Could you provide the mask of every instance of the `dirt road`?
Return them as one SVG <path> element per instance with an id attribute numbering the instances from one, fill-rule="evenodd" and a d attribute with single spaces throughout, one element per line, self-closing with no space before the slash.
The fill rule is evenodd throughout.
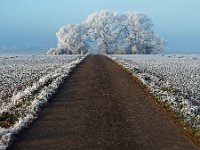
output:
<path id="1" fill-rule="evenodd" d="M 76 68 L 69 78 L 68 78 L 49 103 L 47 107 L 42 111 L 38 119 L 32 123 L 30 127 L 22 132 L 10 148 L 12 150 L 98 150 L 194 150 L 198 149 L 188 137 L 184 136 L 172 121 L 167 117 L 165 113 L 154 104 L 151 99 L 131 76 L 119 66 L 111 60 L 104 56 L 100 55 L 90 55 Z"/>

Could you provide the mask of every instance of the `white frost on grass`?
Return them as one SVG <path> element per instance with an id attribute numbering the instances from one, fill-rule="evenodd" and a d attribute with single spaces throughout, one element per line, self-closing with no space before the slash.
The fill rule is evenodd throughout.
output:
<path id="1" fill-rule="evenodd" d="M 9 102 L 12 96 L 21 91 L 24 91 L 27 87 L 32 86 L 33 83 L 37 82 L 40 78 L 49 74 L 50 74 L 62 66 L 63 66 L 78 58 L 80 56 L 76 55 L 67 55 L 63 56 L 25 56 L 5 57 L 0 57 L 0 107 L 6 103 Z"/>
<path id="2" fill-rule="evenodd" d="M 50 97 L 55 93 L 59 86 L 64 80 L 68 75 L 72 68 L 73 68 L 85 58 L 84 56 L 80 57 L 81 56 L 78 57 L 72 61 L 60 67 L 54 71 L 42 77 L 35 83 L 34 82 L 32 86 L 27 87 L 24 90 L 13 95 L 9 102 L 4 104 L 1 109 L 1 114 L 6 113 L 12 114 L 17 117 L 17 122 L 13 125 L 8 128 L 4 128 L 0 127 L 0 149 L 3 150 L 7 148 L 12 141 L 12 137 L 16 134 L 22 129 L 28 126 L 37 116 L 39 111 L 47 102 Z"/>
<path id="3" fill-rule="evenodd" d="M 166 103 L 178 114 L 184 118 L 186 122 L 190 124 L 196 128 L 200 128 L 200 68 L 200 55 L 109 55 L 110 59 L 111 58 L 126 68 L 130 71 L 146 85 L 151 89 L 152 94 L 156 96 L 160 101 Z"/>

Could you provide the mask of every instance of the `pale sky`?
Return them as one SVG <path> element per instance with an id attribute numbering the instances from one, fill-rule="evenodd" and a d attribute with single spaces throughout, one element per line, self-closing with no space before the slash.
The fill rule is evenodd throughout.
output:
<path id="1" fill-rule="evenodd" d="M 154 29 L 160 36 L 168 41 L 168 45 L 165 49 L 170 49 L 178 51 L 196 51 L 200 52 L 200 0 L 75 0 L 71 1 L 67 0 L 0 0 L 0 46 L 7 45 L 15 45 L 19 47 L 33 46 L 40 47 L 56 47 L 57 42 L 55 34 L 62 25 L 78 23 L 85 19 L 89 14 L 95 11 L 102 10 L 114 11 L 118 12 L 135 11 L 139 13 L 144 13 L 150 17 L 154 24 Z"/>

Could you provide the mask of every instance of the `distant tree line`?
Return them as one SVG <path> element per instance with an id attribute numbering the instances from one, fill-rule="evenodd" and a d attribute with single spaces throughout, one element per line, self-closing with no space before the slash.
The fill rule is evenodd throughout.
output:
<path id="1" fill-rule="evenodd" d="M 123 13 L 123 14 L 116 13 L 104 11 L 95 12 L 88 16 L 86 20 L 79 24 L 63 26 L 56 34 L 58 41 L 57 48 L 51 48 L 47 53 L 52 55 L 65 54 L 84 54 L 88 52 L 97 52 L 111 54 L 152 54 L 161 52 L 165 46 L 166 42 L 157 36 L 155 32 L 152 29 L 153 25 L 151 20 L 144 14 L 140 14 L 132 12 Z"/>

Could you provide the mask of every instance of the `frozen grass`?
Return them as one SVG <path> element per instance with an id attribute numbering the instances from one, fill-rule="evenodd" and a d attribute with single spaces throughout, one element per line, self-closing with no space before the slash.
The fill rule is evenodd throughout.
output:
<path id="1" fill-rule="evenodd" d="M 175 112 L 180 114 L 184 119 L 184 121 L 190 124 L 195 128 L 200 128 L 200 64 L 200 55 L 111 55 L 110 58 L 111 58 L 132 72 L 134 76 L 138 78 L 151 89 L 152 94 L 154 94 L 160 101 L 168 104 Z"/>
<path id="2" fill-rule="evenodd" d="M 0 103 L 1 101 L 0 118 L 0 149 L 5 149 L 12 141 L 12 137 L 25 127 L 27 127 L 37 116 L 40 109 L 45 105 L 48 100 L 56 91 L 59 86 L 68 75 L 72 68 L 74 67 L 84 59 L 84 56 L 70 56 L 46 56 L 12 57 L 7 58 L 5 57 L 0 58 L 2 64 L 0 73 L 1 75 L 0 79 L 1 83 L 0 89 L 1 95 Z"/>

